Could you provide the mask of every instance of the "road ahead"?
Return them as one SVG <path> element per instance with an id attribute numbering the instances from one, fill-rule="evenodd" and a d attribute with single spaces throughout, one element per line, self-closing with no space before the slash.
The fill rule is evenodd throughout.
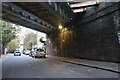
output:
<path id="1" fill-rule="evenodd" d="M 118 78 L 118 74 L 116 73 L 111 72 L 97 69 L 92 68 L 88 67 L 86 67 L 78 65 L 68 63 L 54 60 L 49 57 L 44 59 L 40 58 L 35 58 L 29 57 L 28 55 L 16 56 L 12 55 L 14 54 L 9 54 L 5 56 L 2 61 L 2 77 L 5 78 Z"/>

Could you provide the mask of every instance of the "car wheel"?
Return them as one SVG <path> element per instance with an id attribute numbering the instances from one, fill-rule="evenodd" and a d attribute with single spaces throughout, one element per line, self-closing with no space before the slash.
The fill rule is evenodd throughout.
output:
<path id="1" fill-rule="evenodd" d="M 45 58 L 46 58 L 46 55 L 42 56 Z"/>
<path id="2" fill-rule="evenodd" d="M 39 57 L 35 56 L 33 57 L 37 58 Z"/>
<path id="3" fill-rule="evenodd" d="M 32 57 L 35 57 L 33 54 Z"/>

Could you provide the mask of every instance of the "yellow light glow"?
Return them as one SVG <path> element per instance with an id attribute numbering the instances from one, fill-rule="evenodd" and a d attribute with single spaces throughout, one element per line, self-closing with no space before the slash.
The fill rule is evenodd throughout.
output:
<path id="1" fill-rule="evenodd" d="M 65 28 L 65 32 L 67 29 L 68 28 Z"/>
<path id="2" fill-rule="evenodd" d="M 60 25 L 59 28 L 60 29 L 64 28 Z"/>

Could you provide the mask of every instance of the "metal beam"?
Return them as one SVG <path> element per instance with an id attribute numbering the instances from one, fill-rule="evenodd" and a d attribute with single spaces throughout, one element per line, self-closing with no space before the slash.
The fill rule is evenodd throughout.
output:
<path id="1" fill-rule="evenodd" d="M 48 11 L 51 12 L 52 14 L 60 18 L 59 19 L 64 22 L 64 21 L 70 21 L 70 18 L 73 18 L 74 17 L 74 14 L 71 9 L 69 8 L 69 6 L 67 5 L 67 3 L 62 3 L 63 2 L 59 3 L 59 2 L 44 2 L 44 3 L 40 2 L 39 4 L 46 9 Z M 58 9 L 56 10 L 56 9 Z M 65 16 L 64 16 L 65 15 Z M 64 17 L 64 18 L 63 18 Z"/>
<path id="2" fill-rule="evenodd" d="M 31 25 L 31 23 L 37 26 L 39 26 L 39 28 L 44 28 L 50 31 L 55 30 L 55 27 L 45 21 L 34 15 L 33 15 L 30 13 L 15 5 L 9 2 L 5 2 L 3 3 L 2 4 L 2 10 L 7 13 L 11 15 L 15 16 L 25 21 L 30 23 Z M 3 18 L 4 18 L 4 17 L 3 16 Z M 12 18 L 12 17 L 11 16 L 11 18 Z M 19 23 L 19 22 L 18 21 L 18 23 Z"/>

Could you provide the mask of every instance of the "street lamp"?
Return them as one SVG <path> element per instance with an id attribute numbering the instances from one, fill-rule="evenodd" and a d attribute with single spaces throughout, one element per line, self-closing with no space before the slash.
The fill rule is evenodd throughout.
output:
<path id="1" fill-rule="evenodd" d="M 60 24 L 58 28 L 61 29 L 63 28 Z"/>

